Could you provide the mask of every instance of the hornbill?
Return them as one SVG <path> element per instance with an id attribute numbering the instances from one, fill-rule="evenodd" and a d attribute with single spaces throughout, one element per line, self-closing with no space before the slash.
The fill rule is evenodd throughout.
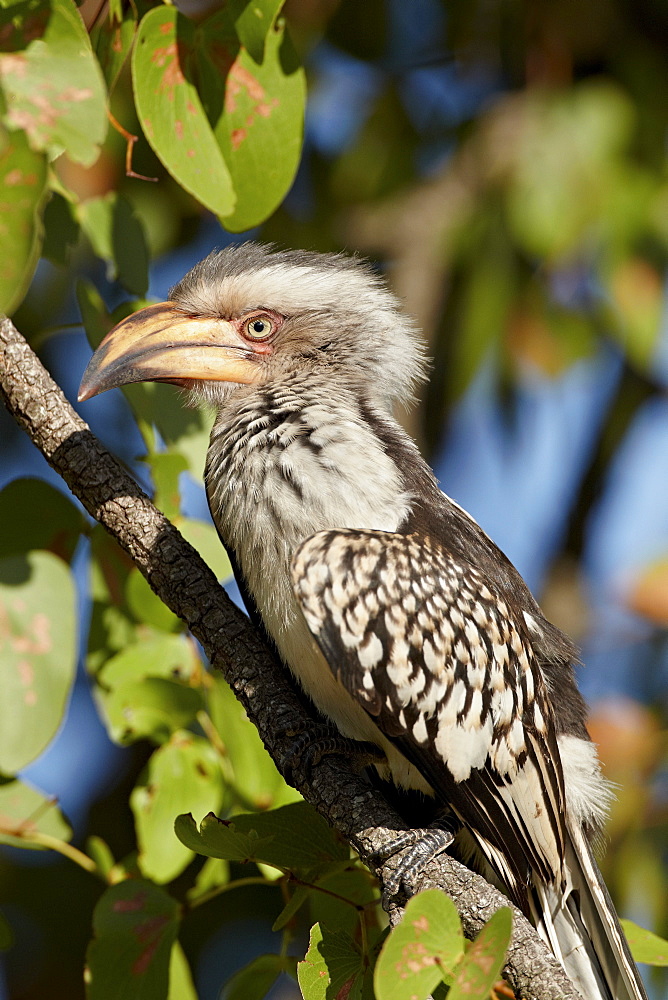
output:
<path id="1" fill-rule="evenodd" d="M 585 706 L 574 680 L 575 648 L 567 637 L 547 621 L 515 568 L 466 512 L 440 491 L 433 473 L 392 415 L 393 404 L 407 400 L 424 374 L 425 361 L 416 328 L 370 265 L 345 255 L 285 250 L 248 243 L 209 254 L 171 290 L 169 301 L 147 307 L 119 323 L 100 344 L 83 376 L 80 401 L 110 388 L 140 381 L 173 382 L 216 409 L 204 476 L 211 513 L 251 608 L 281 657 L 320 712 L 345 737 L 380 747 L 376 770 L 396 786 L 430 795 L 457 818 L 459 848 L 493 878 L 535 925 L 586 1000 L 639 1000 L 646 996 L 589 845 L 602 826 L 610 795 L 585 726 Z M 433 853 L 450 845 L 453 835 L 443 826 L 427 841 Z"/>

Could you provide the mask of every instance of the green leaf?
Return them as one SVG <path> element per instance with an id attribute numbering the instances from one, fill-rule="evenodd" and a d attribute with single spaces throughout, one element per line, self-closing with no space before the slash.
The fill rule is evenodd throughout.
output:
<path id="1" fill-rule="evenodd" d="M 173 632 L 182 631 L 185 627 L 181 619 L 172 612 L 153 591 L 145 578 L 138 569 L 134 568 L 130 572 L 127 579 L 125 592 L 128 606 L 138 623 L 150 625 L 157 630 L 165 632 Z"/>
<path id="2" fill-rule="evenodd" d="M 458 968 L 448 995 L 448 1000 L 487 1000 L 494 985 L 500 978 L 512 930 L 512 914 L 509 907 L 503 907 L 494 913 L 470 947 Z"/>
<path id="3" fill-rule="evenodd" d="M 88 640 L 87 668 L 94 674 L 111 655 L 136 642 L 138 638 L 137 629 L 131 618 L 125 602 L 125 585 L 129 572 L 133 565 L 130 559 L 104 529 L 98 524 L 94 524 L 91 534 L 91 556 L 89 589 L 93 604 Z"/>
<path id="4" fill-rule="evenodd" d="M 168 997 L 171 954 L 179 926 L 179 904 L 161 888 L 145 880 L 129 879 L 111 887 L 102 896 L 96 906 L 93 916 L 94 938 L 87 951 L 87 1000 L 144 1000 L 149 997 Z"/>
<path id="5" fill-rule="evenodd" d="M 313 892 L 308 886 L 301 885 L 297 885 L 291 896 L 272 926 L 272 931 L 279 931 L 288 924 Z"/>
<path id="6" fill-rule="evenodd" d="M 196 26 L 173 7 L 162 5 L 149 11 L 141 21 L 132 58 L 132 74 L 137 112 L 146 137 L 156 154 L 173 177 L 206 207 L 216 214 L 226 217 L 233 211 L 236 199 L 229 171 L 205 113 L 192 76 L 192 65 L 194 57 Z"/>
<path id="7" fill-rule="evenodd" d="M 70 561 L 82 531 L 87 527 L 83 514 L 63 493 L 43 480 L 27 477 L 14 480 L 0 491 L 0 524 L 12 526 L 12 530 L 0 532 L 0 556 L 23 553 L 30 549 L 48 549 L 66 561 Z"/>
<path id="8" fill-rule="evenodd" d="M 310 906 L 311 921 L 346 932 L 354 937 L 357 932 L 359 924 L 359 915 L 353 906 L 348 905 L 343 899 L 351 901 L 359 906 L 364 906 L 378 898 L 378 889 L 367 869 L 348 860 L 339 862 L 339 871 L 333 862 L 319 869 L 311 869 L 308 873 L 308 882 L 317 885 L 327 891 L 311 893 Z"/>
<path id="9" fill-rule="evenodd" d="M 263 1000 L 278 976 L 284 969 L 285 962 L 283 958 L 276 954 L 265 954 L 256 957 L 247 965 L 235 973 L 225 986 L 225 1000 Z"/>
<path id="10" fill-rule="evenodd" d="M 180 841 L 192 851 L 210 857 L 230 861 L 246 862 L 256 860 L 256 853 L 264 850 L 271 838 L 260 839 L 252 829 L 249 833 L 241 831 L 237 832 L 235 823 L 218 819 L 215 815 L 209 814 L 202 819 L 199 829 L 192 815 L 181 815 L 177 817 L 174 826 L 175 832 Z"/>
<path id="11" fill-rule="evenodd" d="M 136 418 L 155 425 L 167 447 L 180 453 L 186 458 L 190 471 L 200 480 L 204 468 L 210 433 L 211 419 L 202 409 L 189 409 L 180 405 L 176 392 L 173 387 L 154 383 L 137 383 L 123 387 L 123 392 L 131 407 Z"/>
<path id="12" fill-rule="evenodd" d="M 110 881 L 109 877 L 115 864 L 114 857 L 107 843 L 100 836 L 92 835 L 86 840 L 86 851 L 96 864 L 98 870 L 108 882 Z"/>
<path id="13" fill-rule="evenodd" d="M 142 680 L 148 677 L 161 677 L 188 683 L 202 668 L 201 662 L 190 639 L 183 635 L 173 635 L 159 634 L 146 637 L 129 645 L 107 661 L 98 676 L 98 681 L 103 687 L 110 688 L 118 687 L 128 682 Z"/>
<path id="14" fill-rule="evenodd" d="M 194 902 L 218 887 L 227 884 L 230 879 L 229 862 L 216 858 L 208 858 L 198 873 L 194 886 L 187 892 L 187 897 L 190 902 Z"/>
<path id="15" fill-rule="evenodd" d="M 148 251 L 143 226 L 130 203 L 120 195 L 112 191 L 101 197 L 88 199 L 77 206 L 77 217 L 81 228 L 88 238 L 95 254 L 109 264 L 108 279 L 117 279 L 132 295 L 144 296 L 148 287 Z"/>
<path id="16" fill-rule="evenodd" d="M 243 793 L 243 801 L 252 803 L 257 809 L 267 809 L 301 799 L 299 793 L 286 784 L 264 746 L 255 727 L 249 720 L 241 704 L 222 677 L 214 673 L 211 678 L 212 683 L 207 693 L 208 711 L 228 753 L 228 758 L 233 770 L 235 788 Z"/>
<path id="17" fill-rule="evenodd" d="M 178 939 L 172 947 L 169 970 L 169 992 L 166 1000 L 198 1000 L 198 995 L 193 982 L 190 967 Z"/>
<path id="18" fill-rule="evenodd" d="M 0 771 L 12 775 L 35 759 L 51 741 L 61 723 L 75 675 L 76 663 L 76 594 L 71 574 L 65 562 L 48 552 L 34 551 L 24 557 L 16 556 L 0 559 L 0 732 Z"/>
<path id="19" fill-rule="evenodd" d="M 169 451 L 151 454 L 144 459 L 151 469 L 155 490 L 154 503 L 172 522 L 179 517 L 181 500 L 180 496 L 179 481 L 180 474 L 188 468 L 188 464 L 184 456 L 176 452 Z"/>
<path id="20" fill-rule="evenodd" d="M 192 854 L 174 834 L 174 821 L 181 812 L 188 811 L 200 816 L 220 808 L 223 795 L 223 784 L 220 763 L 216 752 L 207 741 L 190 733 L 178 732 L 152 755 L 140 782 L 131 794 L 130 803 L 134 814 L 140 851 L 139 862 L 142 872 L 158 883 L 168 882 L 177 876 L 192 860 Z"/>
<path id="21" fill-rule="evenodd" d="M 11 252 L 3 254 L 0 266 L 0 313 L 11 313 L 19 306 L 24 297 L 38 261 L 43 233 L 41 211 L 47 192 L 47 162 L 44 156 L 30 148 L 24 134 L 20 132 L 8 133 L 0 124 L 0 231 L 4 245 L 11 248 Z"/>
<path id="22" fill-rule="evenodd" d="M 123 20 L 123 13 L 121 7 L 121 0 L 112 0 L 111 8 L 115 2 L 119 9 L 117 18 L 111 17 L 105 18 L 92 35 L 95 52 L 104 75 L 109 91 L 113 91 L 130 53 L 137 29 L 137 25 L 133 8 L 129 7 Z"/>
<path id="23" fill-rule="evenodd" d="M 409 900 L 401 923 L 391 931 L 382 949 L 375 969 L 374 984 L 378 1000 L 425 1000 L 447 972 L 454 967 L 464 953 L 464 941 L 459 916 L 452 900 L 439 890 L 433 889 L 421 893 Z"/>
<path id="24" fill-rule="evenodd" d="M 234 22 L 235 29 L 239 39 L 255 63 L 259 64 L 263 61 L 267 36 L 274 25 L 285 0 L 241 0 L 241 11 Z M 232 9 L 236 10 L 240 5 L 238 1 Z"/>
<path id="25" fill-rule="evenodd" d="M 121 744 L 127 744 L 143 738 L 150 739 L 157 743 L 163 743 L 171 737 L 172 733 L 190 724 L 202 706 L 201 691 L 167 679 L 157 677 L 121 684 L 108 693 L 98 689 L 96 693 L 106 716 L 108 730 L 112 739 Z"/>
<path id="26" fill-rule="evenodd" d="M 53 155 L 65 150 L 70 158 L 86 166 L 91 166 L 97 158 L 107 130 L 105 85 L 97 60 L 93 54 L 88 35 L 77 9 L 72 0 L 45 0 L 44 7 L 49 13 L 44 22 L 44 32 L 20 52 L 0 54 L 0 85 L 5 95 L 7 110 L 4 119 L 8 128 L 25 131 L 31 149 L 40 152 L 46 151 Z"/>
<path id="27" fill-rule="evenodd" d="M 12 928 L 9 922 L 2 912 L 0 910 L 0 951 L 7 951 L 14 945 L 14 936 Z"/>
<path id="28" fill-rule="evenodd" d="M 245 49 L 239 49 L 228 12 L 222 9 L 200 25 L 201 50 L 199 64 L 203 79 L 202 94 L 215 136 L 230 171 L 237 198 L 235 212 L 218 213 L 227 229 L 236 232 L 248 229 L 265 220 L 277 207 L 287 192 L 295 176 L 301 153 L 305 96 L 305 77 L 283 24 L 271 30 L 267 36 L 264 60 L 258 64 Z"/>
<path id="29" fill-rule="evenodd" d="M 93 349 L 97 348 L 112 326 L 111 318 L 99 293 L 92 283 L 84 279 L 78 279 L 76 283 L 76 295 L 83 323 L 88 340 Z"/>
<path id="30" fill-rule="evenodd" d="M 314 868 L 329 863 L 349 860 L 350 853 L 348 845 L 336 837 L 326 822 L 307 803 L 298 802 L 268 812 L 236 815 L 232 823 L 209 816 L 205 817 L 198 831 L 191 817 L 179 817 L 176 828 L 177 834 L 189 848 L 207 856 L 235 860 L 252 860 L 265 863 L 277 868 L 308 873 Z"/>
<path id="31" fill-rule="evenodd" d="M 366 966 L 362 955 L 351 937 L 338 931 L 332 931 L 316 923 L 311 930 L 309 948 L 303 961 L 298 963 L 297 971 L 299 985 L 305 1000 L 332 1000 L 332 998 L 346 998 L 346 1000 L 361 1000 Z"/>
<path id="32" fill-rule="evenodd" d="M 655 966 L 668 966 L 668 941 L 627 919 L 621 919 L 621 923 L 635 961 Z"/>
<path id="33" fill-rule="evenodd" d="M 73 205 L 59 193 L 53 192 L 44 212 L 44 242 L 42 248 L 42 255 L 53 263 L 62 267 L 68 266 L 72 249 L 78 241 L 79 235 L 79 227 L 73 213 Z"/>
<path id="34" fill-rule="evenodd" d="M 36 850 L 49 849 L 30 840 L 30 834 L 42 833 L 62 841 L 69 842 L 72 831 L 54 801 L 19 780 L 1 779 L 0 784 L 0 843 Z"/>
<path id="35" fill-rule="evenodd" d="M 179 530 L 189 543 L 196 549 L 219 580 L 224 581 L 232 577 L 232 569 L 229 558 L 213 525 L 197 520 L 179 517 L 175 519 L 175 523 Z"/>

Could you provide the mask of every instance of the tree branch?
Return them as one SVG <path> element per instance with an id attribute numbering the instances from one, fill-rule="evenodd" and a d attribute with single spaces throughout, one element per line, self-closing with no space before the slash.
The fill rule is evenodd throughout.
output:
<path id="1" fill-rule="evenodd" d="M 10 320 L 0 319 L 0 389 L 10 412 L 92 516 L 110 532 L 135 563 L 163 602 L 188 625 L 216 669 L 220 669 L 259 731 L 269 753 L 280 767 L 292 745 L 294 735 L 314 720 L 314 709 L 301 697 L 247 618 L 233 605 L 206 564 L 81 420 Z M 406 830 L 406 824 L 375 789 L 348 767 L 344 758 L 327 757 L 313 767 L 307 778 L 298 782 L 299 791 L 353 846 L 382 883 L 395 870 L 396 857 L 380 864 L 374 854 L 399 830 Z M 513 932 L 505 974 L 518 995 L 531 1000 L 578 1000 L 579 995 L 561 967 L 520 912 L 514 909 Z M 491 885 L 445 854 L 426 869 L 415 890 L 437 886 L 453 897 L 468 937 L 474 937 L 492 914 L 509 901 Z M 402 913 L 397 899 L 389 904 L 390 919 L 396 923 Z"/>

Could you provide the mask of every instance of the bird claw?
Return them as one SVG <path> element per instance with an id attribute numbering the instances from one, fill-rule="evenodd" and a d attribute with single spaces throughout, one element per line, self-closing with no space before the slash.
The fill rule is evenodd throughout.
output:
<path id="1" fill-rule="evenodd" d="M 404 852 L 392 872 L 383 878 L 383 888 L 382 897 L 384 906 L 400 892 L 402 885 L 410 895 L 418 877 L 429 863 L 450 847 L 453 842 L 457 826 L 451 818 L 444 818 L 437 821 L 429 827 L 404 831 L 377 852 L 377 857 L 381 860 L 386 860 L 400 853 Z"/>
<path id="2" fill-rule="evenodd" d="M 368 766 L 385 761 L 385 754 L 374 744 L 355 740 L 344 737 L 333 727 L 324 723 L 304 730 L 297 734 L 292 745 L 284 754 L 281 761 L 281 770 L 286 780 L 290 783 L 301 776 L 308 777 L 312 771 L 324 757 L 335 755 L 342 756 L 359 772 Z"/>

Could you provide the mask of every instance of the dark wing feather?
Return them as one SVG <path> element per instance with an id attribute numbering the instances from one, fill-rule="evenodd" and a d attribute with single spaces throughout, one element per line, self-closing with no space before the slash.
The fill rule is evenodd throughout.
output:
<path id="1" fill-rule="evenodd" d="M 293 584 L 307 622 L 333 672 L 448 804 L 455 808 L 519 906 L 528 914 L 530 869 L 548 884 L 563 883 L 564 801 L 561 767 L 543 679 L 520 615 L 515 617 L 503 597 L 491 589 L 474 567 L 424 536 L 372 531 L 323 531 L 303 542 L 292 561 Z"/>

